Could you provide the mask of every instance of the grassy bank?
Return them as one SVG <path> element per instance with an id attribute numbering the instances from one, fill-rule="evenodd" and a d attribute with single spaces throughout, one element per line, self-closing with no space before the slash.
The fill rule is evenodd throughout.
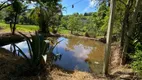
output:
<path id="1" fill-rule="evenodd" d="M 68 34 L 69 35 L 70 34 L 70 30 L 61 29 L 57 31 L 59 32 L 57 33 L 62 34 Z"/>
<path id="2" fill-rule="evenodd" d="M 17 32 L 18 31 L 27 32 L 31 32 L 39 29 L 39 27 L 35 25 L 23 25 L 17 24 L 16 27 Z M 0 22 L 0 27 L 3 28 L 4 33 L 5 32 L 10 32 L 10 26 L 9 28 L 10 25 L 9 24 L 1 23 Z"/>
<path id="3" fill-rule="evenodd" d="M 71 35 L 79 36 L 75 34 L 71 34 L 71 31 L 69 30 L 63 29 L 59 29 L 58 32 L 59 34 L 71 36 Z M 97 39 L 104 38 L 104 36 L 96 36 Z M 82 35 L 80 36 L 85 36 L 85 32 L 83 32 L 78 34 Z M 92 38 L 94 37 L 89 37 Z"/>

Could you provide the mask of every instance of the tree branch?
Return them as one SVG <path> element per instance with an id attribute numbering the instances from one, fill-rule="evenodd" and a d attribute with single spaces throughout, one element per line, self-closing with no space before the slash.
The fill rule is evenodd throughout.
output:
<path id="1" fill-rule="evenodd" d="M 0 5 L 0 11 L 4 8 L 5 8 L 11 5 L 11 4 L 4 5 L 8 2 L 8 0 L 4 2 Z"/>
<path id="2" fill-rule="evenodd" d="M 4 8 L 5 8 L 11 5 L 12 4 L 10 4 L 0 7 L 0 11 Z"/>
<path id="3" fill-rule="evenodd" d="M 120 2 L 126 6 L 128 6 L 121 0 L 117 0 Z"/>
<path id="4" fill-rule="evenodd" d="M 8 2 L 6 1 L 0 5 L 0 8 L 6 3 Z"/>

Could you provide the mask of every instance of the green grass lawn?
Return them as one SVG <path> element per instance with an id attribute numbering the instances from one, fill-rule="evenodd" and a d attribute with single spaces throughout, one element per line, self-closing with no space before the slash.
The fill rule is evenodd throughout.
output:
<path id="1" fill-rule="evenodd" d="M 59 32 L 57 33 L 62 34 L 70 34 L 70 30 L 61 29 L 57 31 Z"/>
<path id="2" fill-rule="evenodd" d="M 19 31 L 26 32 L 30 32 L 35 31 L 39 29 L 39 27 L 35 25 L 23 25 L 17 24 L 16 26 L 16 30 Z M 10 26 L 9 28 L 10 25 L 9 24 L 1 23 L 0 22 L 0 27 L 3 28 L 4 33 L 5 32 L 10 32 Z"/>
<path id="3" fill-rule="evenodd" d="M 16 31 L 27 32 L 31 32 L 39 30 L 39 27 L 35 25 L 23 25 L 17 24 L 16 27 Z M 10 32 L 10 26 L 9 28 L 10 25 L 9 24 L 1 23 L 0 22 L 0 27 L 3 28 L 2 32 Z M 58 32 L 60 34 L 64 34 L 71 35 L 70 30 L 63 29 L 59 29 Z M 84 32 L 80 32 L 81 35 L 84 35 L 86 33 Z M 104 36 L 98 36 L 95 38 L 101 38 Z"/>

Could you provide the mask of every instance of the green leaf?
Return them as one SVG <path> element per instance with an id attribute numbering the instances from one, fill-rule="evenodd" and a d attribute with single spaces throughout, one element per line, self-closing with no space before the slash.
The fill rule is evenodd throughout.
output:
<path id="1" fill-rule="evenodd" d="M 24 34 L 20 32 L 19 32 L 26 40 L 28 47 L 31 59 L 33 56 L 32 57 L 33 53 L 32 50 L 31 47 L 32 49 L 31 45 L 32 43 L 29 37 L 28 37 Z"/>
<path id="2" fill-rule="evenodd" d="M 29 59 L 25 54 L 18 46 L 14 44 L 14 46 L 18 48 L 18 50 L 22 55 L 25 59 L 26 58 L 27 61 L 30 62 Z"/>

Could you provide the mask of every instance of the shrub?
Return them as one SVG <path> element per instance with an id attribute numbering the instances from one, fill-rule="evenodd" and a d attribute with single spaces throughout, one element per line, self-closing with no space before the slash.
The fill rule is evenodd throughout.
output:
<path id="1" fill-rule="evenodd" d="M 45 40 L 44 41 L 43 36 L 39 35 L 36 31 L 35 35 L 31 35 L 31 39 L 29 38 L 25 35 L 19 32 L 26 40 L 28 46 L 30 57 L 26 56 L 24 52 L 17 46 L 15 45 L 18 49 L 19 53 L 21 53 L 24 58 L 24 60 L 25 58 L 28 65 L 28 72 L 32 72 L 31 73 L 36 75 L 37 74 L 38 74 L 42 71 L 46 71 L 47 66 L 50 67 L 52 66 L 54 60 L 55 62 L 56 60 L 61 58 L 61 55 L 57 54 L 54 54 L 53 51 L 56 46 L 59 42 L 58 42 L 53 46 L 50 45 L 50 41 L 49 40 Z"/>
<path id="2" fill-rule="evenodd" d="M 134 53 L 136 54 L 130 57 L 133 59 L 131 66 L 132 64 L 132 68 L 138 72 L 142 73 L 142 51 L 138 50 Z"/>
<path id="3" fill-rule="evenodd" d="M 141 74 L 142 74 L 142 52 L 141 48 L 142 50 L 142 46 L 139 42 L 135 47 L 135 51 L 136 50 L 134 54 L 129 56 L 133 59 L 132 60 L 131 67 L 136 71 Z"/>

